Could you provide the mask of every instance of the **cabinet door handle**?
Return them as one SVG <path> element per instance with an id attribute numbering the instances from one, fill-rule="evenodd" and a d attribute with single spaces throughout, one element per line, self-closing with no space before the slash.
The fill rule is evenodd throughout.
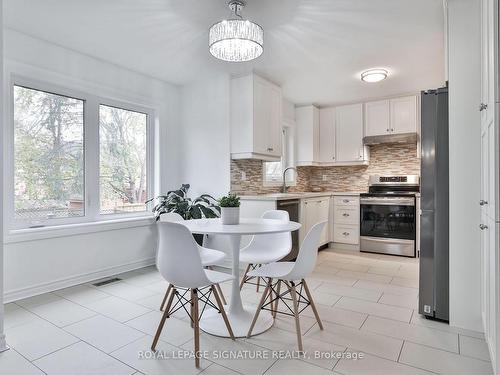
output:
<path id="1" fill-rule="evenodd" d="M 388 132 L 391 130 L 388 128 L 385 130 Z"/>
<path id="2" fill-rule="evenodd" d="M 391 128 L 391 132 L 394 132 L 394 128 Z"/>
<path id="3" fill-rule="evenodd" d="M 347 236 L 351 233 L 347 232 L 344 232 L 342 234 L 345 236 Z"/>
<path id="4" fill-rule="evenodd" d="M 349 217 L 350 215 L 347 213 L 343 213 L 344 218 L 345 217 Z"/>
<path id="5" fill-rule="evenodd" d="M 268 151 L 273 151 L 273 148 L 272 147 L 268 147 L 267 150 Z"/>
<path id="6" fill-rule="evenodd" d="M 479 111 L 482 112 L 482 111 L 487 109 L 488 108 L 488 104 L 482 103 L 481 103 L 479 107 Z"/>
<path id="7" fill-rule="evenodd" d="M 343 203 L 349 203 L 350 201 L 351 200 L 345 199 L 343 199 Z"/>
<path id="8" fill-rule="evenodd" d="M 480 206 L 483 206 L 488 204 L 488 202 L 484 200 L 480 200 L 479 203 Z"/>
<path id="9" fill-rule="evenodd" d="M 332 159 L 335 160 L 335 156 L 333 156 Z"/>
<path id="10" fill-rule="evenodd" d="M 488 229 L 488 226 L 483 224 L 480 224 L 479 227 L 482 231 L 483 230 Z"/>

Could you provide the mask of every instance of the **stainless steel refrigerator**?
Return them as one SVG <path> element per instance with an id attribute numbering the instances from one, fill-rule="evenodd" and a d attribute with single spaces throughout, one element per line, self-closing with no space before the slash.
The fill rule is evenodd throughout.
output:
<path id="1" fill-rule="evenodd" d="M 421 184 L 420 249 L 419 304 L 419 313 L 431 318 L 449 321 L 449 190 L 448 93 L 448 87 L 424 91 L 421 94 Z"/>

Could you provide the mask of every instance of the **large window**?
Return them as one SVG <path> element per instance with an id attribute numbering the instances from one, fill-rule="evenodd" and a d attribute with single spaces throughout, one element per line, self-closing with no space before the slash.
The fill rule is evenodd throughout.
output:
<path id="1" fill-rule="evenodd" d="M 101 105 L 99 110 L 100 126 L 100 210 L 102 214 L 146 211 L 145 203 L 147 199 L 147 114 L 109 106 Z"/>
<path id="2" fill-rule="evenodd" d="M 152 110 L 84 93 L 75 93 L 69 90 L 37 84 L 31 85 L 22 80 L 22 84 L 16 82 L 13 86 L 13 148 L 13 182 L 11 186 L 13 227 L 22 228 L 104 220 L 115 217 L 146 215 L 149 210 L 145 203 L 151 196 L 152 166 L 151 134 L 150 125 Z"/>
<path id="3" fill-rule="evenodd" d="M 84 121 L 84 100 L 77 99 L 19 86 L 14 86 L 14 134 L 15 140 L 14 179 L 14 195 L 15 217 L 33 222 L 49 218 L 59 218 L 84 216 L 84 159 L 83 155 L 84 145 L 83 139 Z"/>
<path id="4" fill-rule="evenodd" d="M 282 184 L 282 176 L 284 169 L 295 165 L 294 150 L 294 142 L 295 140 L 293 128 L 288 127 L 284 127 L 282 134 L 282 156 L 281 161 L 275 162 L 263 162 L 263 175 L 264 185 L 275 185 Z M 288 171 L 286 177 L 286 182 L 288 186 L 296 184 L 296 174 L 292 171 Z"/>

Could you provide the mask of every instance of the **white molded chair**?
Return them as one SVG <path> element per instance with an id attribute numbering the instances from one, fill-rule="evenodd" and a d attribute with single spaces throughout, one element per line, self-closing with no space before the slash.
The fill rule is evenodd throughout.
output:
<path id="1" fill-rule="evenodd" d="M 159 222 L 158 226 L 159 234 L 159 250 L 157 260 L 157 265 L 160 273 L 169 284 L 167 292 L 168 300 L 151 347 L 154 352 L 166 320 L 173 311 L 190 304 L 190 316 L 194 331 L 195 361 L 196 367 L 199 367 L 199 301 L 218 309 L 224 320 L 230 336 L 234 341 L 234 335 L 224 310 L 222 302 L 215 286 L 217 284 L 234 279 L 234 276 L 220 272 L 204 269 L 202 264 L 198 246 L 191 233 L 186 227 L 181 224 L 173 222 Z M 199 291 L 208 287 L 215 297 L 217 306 L 209 301 L 210 293 Z M 174 298 L 178 301 L 172 306 Z M 190 298 L 185 297 L 190 292 Z"/>
<path id="2" fill-rule="evenodd" d="M 322 331 L 323 326 L 316 308 L 311 294 L 305 279 L 314 269 L 316 263 L 321 234 L 327 222 L 321 222 L 314 225 L 304 239 L 295 262 L 277 262 L 266 265 L 250 272 L 248 276 L 267 278 L 267 286 L 262 296 L 252 323 L 246 337 L 250 337 L 254 326 L 261 310 L 264 309 L 271 310 L 275 317 L 278 312 L 278 302 L 281 300 L 287 307 L 287 314 L 290 310 L 294 313 L 299 351 L 303 351 L 302 340 L 300 326 L 299 315 L 306 307 L 311 306 L 319 327 Z M 292 303 L 292 309 L 288 306 L 287 302 L 290 298 L 283 298 L 290 293 Z M 282 282 L 287 289 L 283 292 L 279 292 Z M 304 304 L 305 307 L 299 306 L 300 304 Z M 277 280 L 273 285 L 273 279 Z M 301 293 L 305 291 L 305 296 Z M 269 297 L 269 302 L 265 302 Z"/>
<path id="3" fill-rule="evenodd" d="M 289 254 L 292 248 L 292 240 L 290 231 L 282 233 L 270 234 L 253 236 L 251 242 L 245 247 L 241 249 L 240 256 L 240 263 L 248 263 L 240 284 L 240 290 L 246 282 L 253 278 L 248 274 L 250 270 L 254 270 L 262 265 L 279 261 Z M 265 212 L 261 218 L 268 219 L 278 220 L 285 223 L 289 223 L 289 216 L 288 212 L 281 210 L 271 210 Z M 257 277 L 257 291 L 259 291 L 260 279 L 261 278 Z"/>
<path id="4" fill-rule="evenodd" d="M 223 252 L 218 250 L 211 249 L 197 245 L 199 250 L 203 267 L 210 269 L 215 265 L 221 262 L 227 255 Z M 182 221 L 185 219 L 178 214 L 173 212 L 168 212 L 170 213 L 165 213 L 160 216 L 160 222 L 177 222 Z M 216 287 L 218 290 L 222 300 L 225 305 L 226 303 L 225 298 L 219 285 L 217 283 Z M 160 310 L 163 310 L 165 304 L 167 299 L 167 293 L 166 293 L 160 307 Z"/>

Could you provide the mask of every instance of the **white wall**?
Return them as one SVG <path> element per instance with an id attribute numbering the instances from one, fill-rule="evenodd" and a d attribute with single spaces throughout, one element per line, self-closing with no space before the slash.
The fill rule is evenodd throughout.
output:
<path id="1" fill-rule="evenodd" d="M 4 274 L 3 259 L 3 241 L 0 241 L 0 352 L 6 349 L 6 344 L 4 330 L 4 316 L 3 293 L 4 288 L 3 285 Z M 0 0 L 0 87 L 3 87 L 3 18 L 2 14 L 3 8 L 3 1 Z M 3 212 L 3 167 L 0 162 L 0 213 Z M 4 121 L 2 121 L 3 115 L 3 108 L 1 100 L 0 103 L 0 140 L 4 138 L 3 133 Z M 3 215 L 0 215 L 0 234 L 3 234 Z M 0 141 L 0 155 L 3 155 L 3 143 Z"/>
<path id="2" fill-rule="evenodd" d="M 7 82 L 11 73 L 83 91 L 88 91 L 112 98 L 154 108 L 156 113 L 157 147 L 156 169 L 159 173 L 156 190 L 163 192 L 179 185 L 178 164 L 179 93 L 178 87 L 106 62 L 38 39 L 6 28 L 5 33 L 5 74 Z M 152 263 L 155 243 L 154 226 L 147 222 L 141 221 L 121 229 L 113 227 L 108 230 L 91 233 L 65 235 L 61 237 L 47 238 L 32 241 L 8 236 L 5 248 L 5 300 L 11 300 L 112 274 Z M 8 84 L 4 84 L 4 90 L 8 90 Z"/>
<path id="3" fill-rule="evenodd" d="M 480 216 L 478 202 L 480 198 L 480 118 L 478 108 L 480 100 L 480 0 L 448 0 L 448 7 L 449 90 L 450 154 L 450 325 L 482 332 L 480 309 L 480 235 L 478 227 Z"/>
<path id="4" fill-rule="evenodd" d="M 217 198 L 227 193 L 230 188 L 230 126 L 229 113 L 230 81 L 227 75 L 217 76 L 185 86 L 181 88 L 181 131 L 179 140 L 181 163 L 180 178 L 183 184 L 188 182 L 191 186 L 190 195 L 195 196 L 205 193 L 211 194 Z"/>

